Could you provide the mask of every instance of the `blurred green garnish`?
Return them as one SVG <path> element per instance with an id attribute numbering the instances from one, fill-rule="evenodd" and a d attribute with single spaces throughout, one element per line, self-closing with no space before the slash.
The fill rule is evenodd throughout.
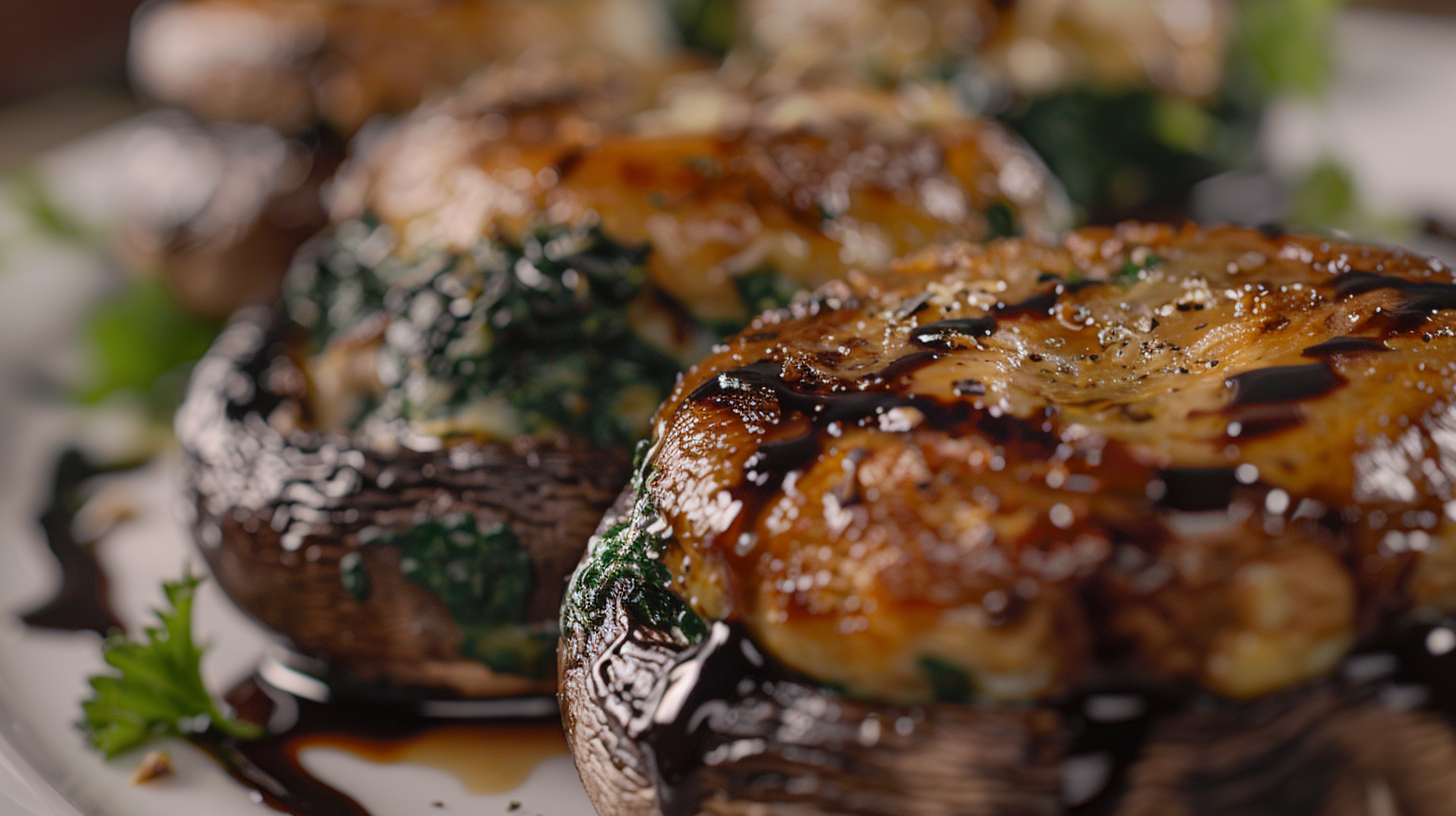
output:
<path id="1" fill-rule="evenodd" d="M 9 198 L 20 213 L 35 230 L 44 235 L 66 242 L 90 242 L 98 238 L 94 230 L 89 229 L 71 216 L 55 203 L 41 178 L 33 169 L 16 171 L 9 178 Z"/>
<path id="2" fill-rule="evenodd" d="M 161 625 L 146 629 L 144 641 L 133 641 L 121 635 L 110 638 L 104 648 L 104 661 L 115 671 L 90 677 L 93 696 L 82 704 L 84 718 L 77 724 L 86 733 L 93 748 L 110 758 L 162 736 L 189 737 L 213 730 L 234 738 L 253 739 L 262 735 L 262 729 L 253 724 L 235 721 L 223 714 L 205 687 L 199 670 L 203 651 L 193 642 L 191 622 L 192 602 L 201 578 L 190 573 L 180 581 L 163 583 L 169 609 L 155 611 Z"/>
<path id="3" fill-rule="evenodd" d="M 1283 93 L 1318 96 L 1324 92 L 1331 73 L 1333 61 L 1332 37 L 1335 14 L 1346 5 L 1346 0 L 1244 0 L 1238 6 L 1232 61 L 1236 69 L 1246 71 L 1260 93 L 1267 96 Z"/>
<path id="4" fill-rule="evenodd" d="M 184 394 L 191 365 L 205 353 L 220 329 L 220 324 L 187 312 L 159 279 L 147 278 L 128 281 L 120 291 L 96 305 L 83 328 L 83 338 L 90 365 L 90 376 L 77 395 L 83 402 L 94 403 L 120 392 L 132 392 L 141 397 L 149 413 L 161 419 L 169 419 Z"/>
<path id="5" fill-rule="evenodd" d="M 670 0 L 670 9 L 673 21 L 685 46 L 711 56 L 720 56 L 726 53 L 734 44 L 738 34 L 738 9 L 736 0 Z"/>

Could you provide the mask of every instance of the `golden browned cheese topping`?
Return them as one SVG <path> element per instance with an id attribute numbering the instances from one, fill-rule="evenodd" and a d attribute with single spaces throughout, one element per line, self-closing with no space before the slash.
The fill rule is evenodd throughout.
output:
<path id="1" fill-rule="evenodd" d="M 913 701 L 959 686 L 986 700 L 1044 699 L 1108 671 L 1186 681 L 1243 699 L 1290 687 L 1331 670 L 1357 640 L 1413 607 L 1456 609 L 1456 284 L 1440 262 L 1383 249 L 1248 230 L 1125 225 L 1074 232 L 1057 247 L 1014 240 L 928 251 L 899 264 L 892 275 L 831 284 L 813 302 L 766 315 L 689 373 L 660 412 L 645 487 L 660 517 L 675 588 L 704 618 L 741 618 L 764 647 L 790 666 L 859 695 Z"/>
<path id="2" fill-rule="evenodd" d="M 1024 145 L 992 121 L 962 120 L 915 125 L 895 115 L 892 97 L 869 93 L 826 114 L 783 112 L 773 120 L 723 132 L 715 128 L 681 127 L 679 132 L 637 135 L 567 115 L 542 119 L 550 139 L 520 133 L 525 116 L 423 112 L 374 150 L 346 178 L 338 218 L 371 213 L 401 238 L 394 252 L 405 257 L 433 250 L 460 251 L 486 237 L 515 241 L 525 232 L 548 225 L 595 226 L 617 243 L 649 246 L 648 269 L 653 282 L 700 320 L 744 320 L 750 315 L 735 292 L 734 277 L 769 269 L 793 287 L 818 286 L 848 266 L 873 271 L 885 270 L 893 258 L 933 241 L 982 240 L 1010 231 L 1049 236 L 1065 219 L 1065 203 L 1040 162 Z"/>
<path id="3" fill-rule="evenodd" d="M 672 387 L 676 373 L 757 314 L 837 276 L 847 266 L 883 272 L 895 256 L 939 240 L 982 240 L 1002 234 L 1052 235 L 1066 214 L 1065 200 L 1035 155 L 996 123 L 926 114 L 906 117 L 896 96 L 868 90 L 762 97 L 690 74 L 618 83 L 592 81 L 588 72 L 528 89 L 517 77 L 482 78 L 460 93 L 425 107 L 360 150 L 334 186 L 332 245 L 294 268 L 293 318 L 326 337 L 328 347 L 311 368 L 316 418 L 324 428 L 381 426 L 379 436 L 393 435 L 400 419 L 425 436 L 514 437 L 578 432 L 617 444 L 646 435 L 652 412 Z"/>

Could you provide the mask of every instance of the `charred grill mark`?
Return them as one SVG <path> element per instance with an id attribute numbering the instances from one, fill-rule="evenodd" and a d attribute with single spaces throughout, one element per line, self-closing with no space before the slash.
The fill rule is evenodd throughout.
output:
<path id="1" fill-rule="evenodd" d="M 1223 412 L 1231 419 L 1226 432 L 1229 437 L 1251 438 L 1271 434 L 1299 424 L 1305 419 L 1302 409 L 1294 404 L 1326 396 L 1347 383 L 1346 379 L 1333 369 L 1327 359 L 1320 362 L 1304 365 L 1267 367 L 1237 374 L 1225 379 L 1225 385 L 1233 391 L 1233 397 Z"/>
<path id="2" fill-rule="evenodd" d="M 1305 414 L 1297 404 L 1268 404 L 1243 407 L 1226 412 L 1231 419 L 1226 429 L 1226 437 L 1231 438 L 1254 438 L 1271 434 L 1301 424 L 1305 419 Z"/>
<path id="3" fill-rule="evenodd" d="M 893 362 L 884 370 L 861 381 L 862 389 L 843 382 L 821 383 L 807 391 L 803 381 L 792 383 L 784 379 L 782 362 L 766 360 L 725 372 L 697 387 L 687 398 L 688 403 L 715 400 L 736 392 L 765 391 L 772 395 L 782 421 L 797 413 L 809 422 L 809 429 L 799 436 L 762 444 L 744 463 L 744 482 L 731 491 L 743 506 L 739 518 L 751 528 L 790 473 L 810 466 L 821 453 L 830 425 L 862 425 L 901 407 L 919 412 L 924 426 L 938 432 L 956 435 L 977 433 L 1031 461 L 1052 458 L 1061 441 L 1047 424 L 976 409 L 963 400 L 948 404 L 926 397 L 905 395 L 894 390 L 914 370 L 940 358 L 935 352 L 917 352 Z"/>
<path id="4" fill-rule="evenodd" d="M 1412 580 L 1413 571 L 1387 558 L 1378 577 L 1366 576 L 1377 556 L 1367 556 L 1372 540 L 1362 530 L 1381 527 L 1372 520 L 1339 511 L 1368 508 L 1346 497 L 1336 497 L 1335 511 L 1307 510 L 1321 505 L 1306 488 L 1281 482 L 1286 475 L 1306 466 L 1297 443 L 1265 457 L 1258 449 L 1229 446 L 1226 439 L 1205 440 L 1200 429 L 1192 430 L 1194 443 L 1212 442 L 1208 450 L 1215 458 L 1221 451 L 1229 455 L 1228 467 L 1177 467 L 1181 464 L 1205 464 L 1211 460 L 1201 456 L 1186 462 L 1175 452 L 1168 454 L 1169 467 L 1159 472 L 1145 469 L 1146 458 L 1130 463 L 1102 461 L 1088 465 L 1099 480 L 1093 501 L 1128 499 L 1139 522 L 1130 522 L 1094 511 L 1096 528 L 1115 544 L 1114 557 L 1093 569 L 1087 583 L 1080 585 L 1089 619 L 1098 620 L 1107 613 L 1122 576 L 1143 570 L 1122 564 L 1123 551 L 1163 566 L 1160 560 L 1182 536 L 1198 536 L 1209 530 L 1245 530 L 1251 541 L 1232 542 L 1240 548 L 1285 547 L 1287 530 L 1312 535 L 1348 568 L 1361 596 L 1349 633 L 1357 638 L 1376 630 L 1383 634 L 1366 641 L 1349 661 L 1363 660 L 1372 649 L 1391 667 L 1376 679 L 1338 667 L 1301 681 L 1301 685 L 1246 701 L 1214 696 L 1196 690 L 1198 681 L 1172 680 L 1165 686 L 1138 686 L 1132 677 L 1147 677 L 1122 639 L 1133 635 L 1101 632 L 1091 647 L 1097 670 L 1071 682 L 1070 695 L 1039 699 L 1030 706 L 1050 723 L 1055 737 L 1044 746 L 1055 762 L 1065 762 L 1064 782 L 1079 759 L 1106 761 L 1094 773 L 1096 787 L 1082 789 L 1088 796 L 1069 797 L 1064 786 L 1060 803 L 1054 786 L 1046 809 L 1026 812 L 1142 816 L 1175 812 L 1205 816 L 1237 812 L 1264 815 L 1342 810 L 1351 802 L 1340 789 L 1349 778 L 1376 779 L 1371 754 L 1349 735 L 1396 732 L 1414 719 L 1427 726 L 1434 720 L 1440 737 L 1456 748 L 1456 733 L 1432 713 L 1437 712 L 1456 725 L 1456 687 L 1448 681 L 1456 669 L 1456 625 L 1434 613 L 1392 642 L 1389 635 L 1400 624 L 1399 612 L 1409 600 L 1397 586 Z M 910 384 L 887 369 L 856 382 L 837 382 L 803 369 L 783 375 L 784 365 L 763 361 L 763 382 L 750 382 L 743 368 L 728 372 L 723 379 L 700 386 L 693 396 L 711 399 L 732 391 L 760 393 L 725 398 L 724 408 L 750 403 L 755 416 L 777 412 L 795 437 L 764 445 L 750 462 L 755 480 L 731 490 L 743 506 L 734 524 L 762 524 L 755 514 L 766 491 L 779 488 L 777 470 L 807 466 L 820 451 L 835 444 L 823 431 L 830 415 L 875 427 L 877 411 L 900 406 L 924 412 L 921 429 L 976 436 L 995 445 L 1009 475 L 1040 491 L 1032 465 L 1040 451 L 1072 438 L 1054 435 L 1053 415 L 1034 414 L 1031 418 L 993 417 L 974 407 L 956 421 L 941 420 L 946 404 L 913 395 Z M 864 804 L 848 806 L 823 787 L 802 795 L 791 783 L 823 780 L 814 773 L 847 761 L 854 768 L 857 746 L 853 740 L 833 746 L 793 744 L 789 750 L 814 751 L 817 764 L 795 763 L 780 752 L 788 737 L 779 736 L 780 719 L 762 714 L 772 706 L 769 701 L 794 686 L 836 712 L 850 710 L 861 703 L 830 688 L 816 688 L 788 668 L 747 668 L 748 674 L 733 685 L 722 708 L 715 708 L 715 694 L 694 695 L 698 727 L 720 732 L 716 736 L 698 733 L 688 726 L 689 745 L 715 757 L 679 780 L 702 791 L 725 790 L 739 801 L 782 802 L 868 814 L 903 813 L 913 809 Z M 1306 364 L 1278 366 L 1228 376 L 1228 405 L 1216 415 L 1229 421 L 1229 436 L 1249 437 L 1288 427 L 1313 412 L 1309 400 L 1343 399 L 1356 394 L 1355 388 L 1327 397 L 1348 382 L 1339 369 L 1345 355 L 1367 355 L 1358 362 L 1383 365 L 1399 364 L 1398 355 L 1376 356 L 1393 349 L 1375 337 L 1332 337 L 1328 327 L 1345 324 L 1304 322 L 1294 325 L 1273 307 L 1252 320 L 1255 330 L 1245 342 L 1267 342 L 1292 351 L 1302 348 Z M 1072 286 L 1056 280 L 1055 292 L 1041 291 L 1021 303 L 993 308 L 984 317 L 926 323 L 909 333 L 910 342 L 923 348 L 941 340 L 946 344 L 921 351 L 924 360 L 951 358 L 916 382 L 941 384 L 937 374 L 952 374 L 954 359 L 947 351 L 987 358 L 1001 350 L 957 338 L 991 336 L 997 329 L 996 320 L 1050 311 Z M 1402 292 L 1400 308 L 1386 307 L 1386 315 L 1410 313 L 1408 293 L 1420 295 L 1415 307 L 1441 306 L 1451 284 L 1415 284 L 1387 275 L 1349 280 L 1341 296 L 1387 288 Z M 1075 397 L 1058 403 L 1068 410 L 1067 430 L 1085 408 L 1114 417 L 1121 411 L 1129 422 L 1168 421 L 1157 400 L 1121 394 L 1080 404 Z M 1202 332 L 1210 325 L 1219 326 L 1216 310 L 1201 325 L 1198 318 L 1173 318 L 1172 335 L 1152 336 L 1143 351 L 1150 356 L 1191 344 L 1178 332 Z M 1136 699 L 1138 713 L 1119 721 L 1096 721 L 1081 703 L 1098 692 Z M 1020 324 L 1028 337 L 1025 354 L 1045 353 L 1048 363 L 1022 369 L 1059 386 L 1050 363 L 1058 358 L 1035 343 L 1043 339 L 1040 330 L 1059 331 L 1049 324 L 1032 327 Z M 895 318 L 945 316 L 938 310 L 926 312 L 924 296 L 891 290 L 887 304 L 900 304 Z M 840 507 L 852 499 L 874 505 L 875 496 L 858 497 L 853 468 L 841 483 L 827 466 L 813 475 L 830 475 Z M 983 381 L 945 376 L 954 395 L 975 407 L 988 388 Z M 794 337 L 813 346 L 815 334 L 785 329 L 781 353 L 813 361 L 812 349 L 793 348 Z M 1170 622 L 1178 631 L 1169 642 L 1182 646 L 1199 636 L 1204 620 Z M 925 705 L 925 722 L 935 722 L 936 712 L 956 708 L 975 713 L 1003 710 L 990 705 L 941 704 Z M 1165 371 L 1133 369 L 1128 382 L 1154 378 L 1149 388 L 1159 385 L 1158 376 L 1189 370 L 1175 361 Z M 914 790 L 902 791 L 897 780 L 876 778 L 868 787 L 888 789 L 919 803 Z M 687 668 L 687 656 L 677 669 L 665 669 L 665 677 L 703 676 L 704 668 Z M 1392 775 L 1384 777 L 1401 798 L 1416 789 Z M 1330 280 L 1322 271 L 1305 280 L 1328 294 Z M 1332 718 L 1345 718 L 1339 727 L 1329 727 L 1308 712 L 1316 709 Z M 885 343 L 898 346 L 905 324 L 885 332 Z M 1024 382 L 998 374 L 986 379 L 1018 389 Z M 1429 745 L 1404 736 L 1387 738 L 1383 744 Z M 1116 351 L 1105 343 L 1103 353 L 1108 369 L 1117 364 Z M 929 477 L 904 481 L 905 486 L 936 484 L 933 468 Z M 1125 451 L 1115 431 L 1103 451 Z M 1456 801 L 1456 770 L 1441 789 L 1454 791 L 1446 801 Z M 1253 234 L 1246 234 L 1236 249 L 1262 245 Z M 1421 268 L 1391 265 L 1399 274 L 1422 275 Z M 1121 688 L 1097 686 L 1100 692 L 1090 690 L 1086 683 L 1104 683 L 1126 681 Z M 1449 770 L 1456 766 L 1441 753 L 1433 767 Z M 1345 453 L 1342 440 L 1329 441 L 1335 459 Z M 1337 249 L 1320 248 L 1319 263 L 1327 264 Z M 1264 261 L 1253 261 L 1245 268 L 1240 254 L 1240 275 L 1259 268 Z M 929 434 L 924 432 L 906 444 L 928 446 Z M 746 746 L 753 740 L 762 740 L 762 754 L 752 754 Z M 710 684 L 720 690 L 731 686 L 723 677 L 713 677 Z M 872 704 L 882 717 L 897 708 L 888 704 Z M 1279 284 L 1255 282 L 1261 293 L 1272 292 Z M 879 335 L 877 324 L 865 333 L 872 347 Z M 1040 530 L 1020 541 L 1050 540 Z M 728 756 L 732 745 L 744 751 L 719 764 L 717 760 Z M 1206 511 L 1210 514 L 1192 519 L 1179 513 Z M 730 540 L 737 527 L 709 546 Z M 736 784 L 732 789 L 713 784 L 726 779 Z M 1157 329 L 1157 320 L 1149 320 L 1144 334 Z M 1065 354 L 1096 350 L 1088 347 L 1074 347 Z M 958 323 L 969 324 L 969 330 L 949 330 Z M 987 370 L 967 367 L 961 376 Z M 1293 238 L 1287 246 L 1310 248 Z M 1096 360 L 1096 354 L 1081 353 L 1077 358 Z M 836 457 L 849 452 L 838 446 L 832 452 Z M 1262 519 L 1267 541 L 1256 530 Z M 1303 344 L 1293 333 L 1309 332 Z M 1039 282 L 1052 285 L 1054 279 L 1044 275 Z M 1162 763 L 1149 777 L 1147 766 Z M 1218 361 L 1206 361 L 1211 374 Z M 1259 322 L 1267 336 L 1257 337 Z M 783 660 L 799 665 L 787 652 Z M 1365 806 L 1363 796 L 1352 813 Z M 1245 521 L 1244 507 L 1254 514 Z M 1128 584 L 1127 591 L 1145 591 Z M 1280 495 L 1280 484 L 1291 495 Z M 1167 602 L 1168 615 L 1176 604 Z M 1330 298 L 1321 307 L 1330 308 Z"/>
<path id="5" fill-rule="evenodd" d="M 943 320 L 921 326 L 912 333 L 912 343 L 918 346 L 946 350 L 952 350 L 959 347 L 952 338 L 959 336 L 982 338 L 991 336 L 997 329 L 997 321 L 995 317 L 989 316 Z"/>
<path id="6" fill-rule="evenodd" d="M 1378 339 L 1358 337 L 1338 337 L 1304 349 L 1300 355 L 1304 357 L 1318 359 L 1327 359 L 1336 355 L 1348 355 L 1372 352 L 1386 352 L 1392 350 Z"/>

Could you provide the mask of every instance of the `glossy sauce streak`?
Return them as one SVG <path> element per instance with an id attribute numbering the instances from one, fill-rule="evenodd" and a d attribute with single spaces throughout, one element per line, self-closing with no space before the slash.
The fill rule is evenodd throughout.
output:
<path id="1" fill-rule="evenodd" d="M 1076 292 L 1102 282 L 1088 280 L 1066 283 L 1056 275 L 1043 276 L 1043 280 L 1058 280 L 1057 285 L 1052 290 L 1036 294 L 1016 303 L 997 303 L 993 309 L 995 314 L 980 317 L 949 319 L 922 325 L 912 333 L 911 340 L 916 346 L 946 350 L 959 348 L 953 338 L 957 336 L 976 338 L 989 337 L 997 331 L 998 325 L 997 316 L 1008 319 L 1023 317 L 1050 317 L 1062 294 Z M 902 314 L 913 314 L 914 310 L 906 313 L 902 307 Z"/>
<path id="2" fill-rule="evenodd" d="M 82 504 L 82 489 L 91 478 L 110 471 L 92 465 L 77 450 L 67 450 L 58 459 L 53 477 L 51 496 L 39 520 L 49 548 L 56 558 L 61 570 L 60 585 L 53 598 L 34 610 L 20 616 L 26 625 L 38 628 L 66 631 L 89 631 L 106 636 L 110 630 L 123 628 L 110 606 L 108 581 L 95 556 L 96 542 L 77 541 L 73 528 L 76 515 Z"/>
<path id="3" fill-rule="evenodd" d="M 1067 816 L 1108 816 L 1117 812 L 1135 779 L 1129 772 L 1153 749 L 1178 751 L 1184 735 L 1160 733 L 1162 723 L 1197 710 L 1223 724 L 1199 736 L 1222 751 L 1248 752 L 1250 767 L 1231 777 L 1191 767 L 1175 783 L 1188 804 L 1231 801 L 1232 812 L 1305 813 L 1309 809 L 1261 811 L 1261 803 L 1285 803 L 1300 790 L 1321 801 L 1331 775 L 1341 773 L 1348 759 L 1328 749 L 1328 737 L 1318 738 L 1295 758 L 1287 753 L 1313 733 L 1290 699 L 1233 704 L 1172 685 L 1152 685 L 1112 680 L 1082 689 L 1046 707 L 1068 737 L 1061 752 L 1064 781 L 1080 776 L 1079 785 L 1064 785 L 1060 805 Z M 637 714 L 625 731 L 647 749 L 664 816 L 691 816 L 724 780 L 762 780 L 767 743 L 735 756 L 733 749 L 771 740 L 797 699 L 830 693 L 799 681 L 758 648 L 741 622 L 716 622 L 705 640 L 666 659 L 643 657 L 666 646 L 626 636 L 601 657 L 601 663 L 622 659 L 625 671 L 615 684 L 599 671 L 609 693 L 623 696 Z M 1437 714 L 1456 728 L 1456 619 L 1407 620 L 1359 644 L 1331 680 L 1322 682 L 1350 705 L 1366 699 L 1388 700 L 1397 712 L 1411 706 Z M 1234 734 L 1265 728 L 1273 717 L 1296 717 L 1297 734 L 1278 727 L 1272 740 L 1237 743 Z M 1349 668 L 1373 656 L 1384 669 L 1374 674 Z M 635 677 L 645 670 L 659 679 L 645 695 Z M 1181 474 L 1192 480 L 1225 481 L 1210 471 Z M 768 782 L 771 788 L 788 787 L 791 780 L 778 775 Z M 814 726 L 796 719 L 793 727 L 801 732 Z M 1156 742 L 1172 737 L 1171 746 Z"/>
<path id="4" fill-rule="evenodd" d="M 482 721 L 424 718 L 400 707 L 348 702 L 326 704 L 291 696 L 254 676 L 233 689 L 226 697 L 241 718 L 269 726 L 269 736 L 251 742 L 205 736 L 195 740 L 238 782 L 258 792 L 269 807 L 296 816 L 371 816 L 357 801 L 312 776 L 298 760 L 304 751 L 316 748 L 339 749 L 379 763 L 410 762 L 439 768 L 456 775 L 467 790 L 477 794 L 499 794 L 517 788 L 542 761 L 568 753 L 559 723 L 555 719 Z"/>
<path id="5" fill-rule="evenodd" d="M 715 712 L 727 713 L 782 675 L 755 645 L 742 623 L 719 621 L 703 641 L 683 652 L 651 707 L 652 716 L 645 721 L 647 725 L 636 734 L 647 747 L 660 780 L 659 801 L 663 816 L 693 816 L 709 790 L 688 784 L 694 772 L 702 768 L 709 751 L 732 740 L 726 735 L 714 729 L 712 717 Z"/>
<path id="6" fill-rule="evenodd" d="M 997 329 L 997 319 L 991 316 L 984 317 L 952 319 L 935 322 L 918 327 L 912 334 L 911 339 L 914 344 L 921 347 L 949 350 L 959 347 L 953 338 L 959 336 L 978 338 L 991 336 Z"/>
<path id="7" fill-rule="evenodd" d="M 1030 296 L 1025 300 L 1014 304 L 998 303 L 995 307 L 996 313 L 1008 318 L 1025 316 L 1040 317 L 1050 317 L 1066 286 L 1059 285 L 1051 291 Z"/>
<path id="8" fill-rule="evenodd" d="M 1225 468 L 1183 468 L 1167 470 L 1160 473 L 1160 479 L 1163 484 L 1163 494 L 1159 500 L 1164 507 L 1186 512 L 1224 510 L 1231 504 L 1234 492 L 1238 485 L 1234 470 Z"/>
<path id="9" fill-rule="evenodd" d="M 720 374 L 694 390 L 687 398 L 690 402 L 718 399 L 736 391 L 765 390 L 774 396 L 782 419 L 797 413 L 808 419 L 811 428 L 804 434 L 787 440 L 764 443 L 746 463 L 746 481 L 762 494 L 776 490 L 788 473 L 807 466 L 819 455 L 825 430 L 833 423 L 855 424 L 865 422 L 896 408 L 913 408 L 924 416 L 927 427 L 948 432 L 972 425 L 1000 443 L 1019 438 L 1032 438 L 1042 449 L 1055 450 L 1058 441 L 1053 434 L 1033 430 L 1029 423 L 1009 416 L 995 417 L 976 411 L 963 401 L 947 405 L 927 397 L 905 396 L 885 388 L 898 384 L 915 369 L 939 359 L 934 353 L 919 352 L 898 360 L 879 373 L 863 379 L 864 389 L 851 388 L 842 383 L 823 384 L 824 390 L 808 390 L 814 387 L 785 380 L 780 362 L 765 360 Z"/>
<path id="10" fill-rule="evenodd" d="M 1229 409 L 1255 405 L 1264 405 L 1311 400 L 1327 395 L 1347 382 L 1327 361 L 1305 365 L 1267 367 L 1237 374 L 1225 379 L 1225 385 L 1234 391 Z"/>
<path id="11" fill-rule="evenodd" d="M 1392 350 L 1381 341 L 1373 338 L 1353 337 L 1338 337 L 1307 348 L 1302 351 L 1301 356 L 1316 359 L 1327 359 L 1336 355 L 1349 355 L 1353 354 L 1386 352 Z"/>
<path id="12" fill-rule="evenodd" d="M 1354 270 L 1336 276 L 1329 284 L 1338 299 L 1385 289 L 1394 290 L 1402 296 L 1398 307 L 1389 313 L 1394 331 L 1410 331 L 1425 323 L 1434 311 L 1456 309 L 1456 284 L 1437 282 L 1420 282 L 1394 276 L 1359 270 Z"/>

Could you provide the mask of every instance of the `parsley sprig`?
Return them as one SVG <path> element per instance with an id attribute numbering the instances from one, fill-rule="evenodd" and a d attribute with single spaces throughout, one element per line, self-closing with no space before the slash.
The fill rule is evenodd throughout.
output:
<path id="1" fill-rule="evenodd" d="M 94 695 L 82 704 L 84 718 L 77 724 L 88 736 L 92 746 L 110 758 L 127 751 L 151 739 L 163 736 L 189 737 L 214 729 L 235 738 L 250 739 L 263 735 L 261 727 L 233 720 L 224 715 L 204 686 L 199 668 L 204 649 L 193 642 L 191 624 L 192 601 L 202 578 L 189 573 L 180 581 L 163 583 L 170 610 L 155 610 L 160 626 L 146 628 L 144 642 L 133 641 L 120 634 L 109 638 L 104 648 L 104 661 L 116 671 L 89 678 Z"/>

